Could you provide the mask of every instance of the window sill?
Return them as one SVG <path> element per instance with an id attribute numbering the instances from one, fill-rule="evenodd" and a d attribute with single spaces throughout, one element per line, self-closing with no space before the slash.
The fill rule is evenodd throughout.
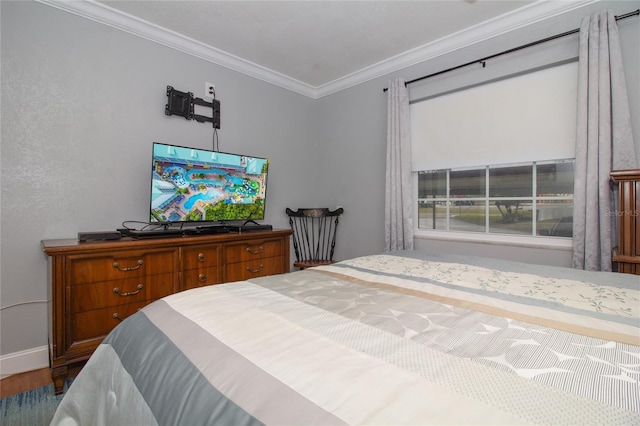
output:
<path id="1" fill-rule="evenodd" d="M 572 251 L 572 239 L 568 238 L 537 236 L 539 237 L 518 235 L 492 234 L 479 233 L 479 234 L 457 232 L 453 231 L 438 231 L 414 230 L 414 238 L 418 239 L 433 240 L 440 240 L 452 242 L 464 242 L 482 244 L 519 247 L 561 250 Z"/>

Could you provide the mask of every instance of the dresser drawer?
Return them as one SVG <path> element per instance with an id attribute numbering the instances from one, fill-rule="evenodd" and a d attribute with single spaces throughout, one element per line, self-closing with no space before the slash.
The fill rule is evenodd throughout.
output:
<path id="1" fill-rule="evenodd" d="M 124 319 L 134 314 L 150 302 L 139 302 L 119 305 L 107 308 L 79 313 L 71 315 L 70 334 L 68 342 L 80 342 L 85 340 L 97 338 L 105 336 Z"/>
<path id="2" fill-rule="evenodd" d="M 289 272 L 290 229 L 266 232 L 206 235 L 139 240 L 127 237 L 114 241 L 81 242 L 76 239 L 42 240 L 43 250 L 50 256 L 48 276 L 50 284 L 49 349 L 51 373 L 56 394 L 62 393 L 65 380 L 72 371 L 79 367 L 87 360 L 109 332 L 123 320 L 155 300 L 182 290 L 221 283 L 225 280 L 236 281 L 265 275 Z"/>
<path id="3" fill-rule="evenodd" d="M 225 281 L 229 282 L 249 279 L 268 275 L 272 275 L 282 273 L 282 268 L 283 260 L 281 256 L 275 257 L 246 261 L 242 263 L 234 263 L 226 265 L 225 274 Z"/>
<path id="4" fill-rule="evenodd" d="M 221 264 L 221 256 L 222 250 L 220 245 L 210 245 L 195 246 L 193 247 L 184 248 L 182 253 L 183 265 L 183 270 L 187 270 L 212 267 L 217 266 Z"/>
<path id="5" fill-rule="evenodd" d="M 250 241 L 238 244 L 227 245 L 225 248 L 225 258 L 227 264 L 265 258 L 268 258 L 282 255 L 282 239 L 276 240 L 260 240 Z"/>
<path id="6" fill-rule="evenodd" d="M 67 269 L 70 276 L 68 282 L 72 285 L 139 277 L 154 274 L 173 273 L 178 270 L 178 250 L 172 249 L 161 251 L 130 251 L 114 252 L 102 255 L 82 256 L 69 256 Z"/>
<path id="7" fill-rule="evenodd" d="M 190 289 L 208 285 L 217 284 L 222 282 L 222 278 L 221 274 L 222 268 L 216 267 L 211 267 L 207 268 L 202 268 L 187 270 L 183 272 L 183 281 L 186 289 Z"/>
<path id="8" fill-rule="evenodd" d="M 127 278 L 122 280 L 83 284 L 71 287 L 71 311 L 76 313 L 128 303 L 151 301 L 158 299 L 176 292 L 178 287 L 178 278 L 175 273 L 140 277 Z"/>

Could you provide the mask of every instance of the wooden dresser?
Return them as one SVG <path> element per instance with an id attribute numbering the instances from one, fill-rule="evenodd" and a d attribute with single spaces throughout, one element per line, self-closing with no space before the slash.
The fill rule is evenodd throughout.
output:
<path id="1" fill-rule="evenodd" d="M 184 290 L 208 285 L 288 272 L 290 268 L 290 230 L 269 231 L 139 240 L 128 238 L 114 241 L 80 242 L 76 240 L 42 240 L 42 248 L 49 257 L 48 275 L 51 288 L 49 307 L 49 347 L 51 372 L 56 392 L 61 393 L 68 374 L 81 367 L 109 332 L 120 322 L 154 300 Z"/>
<path id="2" fill-rule="evenodd" d="M 640 275 L 640 169 L 636 170 L 623 170 L 611 172 L 612 180 L 617 184 L 619 192 L 619 205 L 617 214 L 619 231 L 618 242 L 618 246 L 614 252 L 613 261 L 617 266 L 619 272 Z"/>

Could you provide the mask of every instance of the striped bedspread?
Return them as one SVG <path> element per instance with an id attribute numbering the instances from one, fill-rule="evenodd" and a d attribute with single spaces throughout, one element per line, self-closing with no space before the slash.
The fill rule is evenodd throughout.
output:
<path id="1" fill-rule="evenodd" d="M 151 304 L 119 325 L 103 342 L 67 392 L 53 420 L 53 425 L 117 424 L 122 425 L 212 425 L 273 424 L 277 425 L 520 424 L 640 424 L 640 282 L 632 275 L 577 271 L 471 258 L 429 255 L 414 251 L 364 257 L 288 274 L 200 288 L 178 293 Z"/>

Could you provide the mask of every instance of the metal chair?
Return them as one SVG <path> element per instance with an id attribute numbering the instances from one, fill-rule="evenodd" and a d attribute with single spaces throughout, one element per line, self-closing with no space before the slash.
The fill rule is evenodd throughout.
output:
<path id="1" fill-rule="evenodd" d="M 343 208 L 338 208 L 332 212 L 327 208 L 301 208 L 296 211 L 286 208 L 286 213 L 289 217 L 289 223 L 293 232 L 293 242 L 296 259 L 293 266 L 300 269 L 304 269 L 310 267 L 335 263 L 333 259 L 336 237 L 336 233 L 339 221 L 339 216 L 344 212 Z"/>

